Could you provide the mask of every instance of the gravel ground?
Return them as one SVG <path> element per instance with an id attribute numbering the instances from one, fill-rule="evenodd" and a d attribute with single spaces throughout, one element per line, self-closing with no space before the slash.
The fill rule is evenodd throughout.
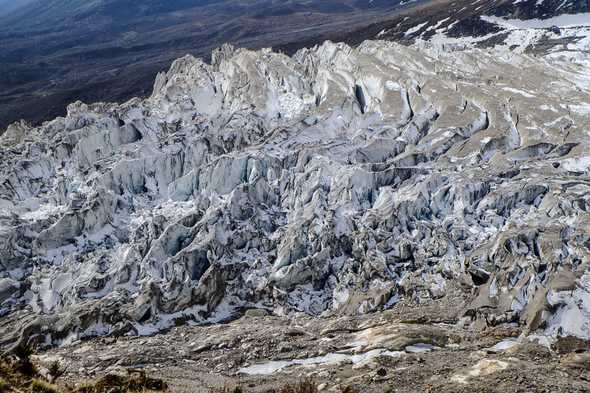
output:
<path id="1" fill-rule="evenodd" d="M 166 333 L 148 337 L 103 338 L 76 343 L 70 347 L 50 350 L 39 355 L 37 360 L 43 364 L 57 359 L 68 366 L 67 382 L 74 383 L 112 373 L 126 372 L 131 369 L 146 369 L 150 375 L 166 380 L 172 392 L 206 392 L 223 386 L 240 386 L 247 391 L 264 392 L 288 382 L 310 377 L 325 391 L 341 392 L 348 386 L 363 392 L 590 392 L 590 355 L 587 343 L 576 339 L 562 339 L 548 348 L 531 339 L 519 340 L 520 330 L 516 327 L 506 327 L 476 332 L 461 327 L 461 323 L 441 323 L 423 316 L 418 309 L 414 314 L 419 317 L 412 321 L 402 318 L 399 311 L 354 317 L 311 318 L 302 314 L 285 317 L 269 316 L 258 310 L 248 312 L 242 318 L 226 324 L 175 328 Z M 291 364 L 270 374 L 272 366 L 279 367 L 294 359 L 306 364 Z M 247 374 L 248 370 L 268 371 L 268 374 Z"/>

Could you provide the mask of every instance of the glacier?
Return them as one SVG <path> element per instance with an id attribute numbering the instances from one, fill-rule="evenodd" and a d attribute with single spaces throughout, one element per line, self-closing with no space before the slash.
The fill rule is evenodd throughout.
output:
<path id="1" fill-rule="evenodd" d="M 573 59 L 517 53 L 506 48 L 482 49 L 419 43 L 410 47 L 386 41 L 367 41 L 357 47 L 329 42 L 288 56 L 268 49 L 253 51 L 225 45 L 213 52 L 210 64 L 189 55 L 174 62 L 168 72 L 157 75 L 152 96 L 123 103 L 71 104 L 65 116 L 34 127 L 22 121 L 9 126 L 0 139 L 0 347 L 31 340 L 48 345 L 63 345 L 95 335 L 151 334 L 176 325 L 226 321 L 253 307 L 281 315 L 296 312 L 320 315 L 369 313 L 409 302 L 419 307 L 444 299 L 463 305 L 461 313 L 449 309 L 449 319 L 478 329 L 505 324 L 518 325 L 524 334 L 569 335 L 590 339 L 590 151 L 590 114 L 579 108 L 590 105 L 590 62 L 585 52 Z"/>

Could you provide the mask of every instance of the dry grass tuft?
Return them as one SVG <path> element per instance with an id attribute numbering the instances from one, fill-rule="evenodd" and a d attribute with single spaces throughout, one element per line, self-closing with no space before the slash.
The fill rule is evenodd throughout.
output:
<path id="1" fill-rule="evenodd" d="M 13 360 L 6 358 L 0 359 L 0 393 L 9 392 L 15 390 L 22 390 L 30 385 L 32 376 L 30 371 L 35 369 L 27 367 L 27 372 L 26 374 L 22 372 L 22 362 L 19 360 Z"/>
<path id="2" fill-rule="evenodd" d="M 4 393 L 8 391 L 9 387 L 8 383 L 2 378 L 0 378 L 0 393 Z"/>
<path id="3" fill-rule="evenodd" d="M 0 393 L 129 393 L 138 393 L 162 391 L 167 389 L 166 384 L 160 379 L 148 377 L 143 371 L 131 372 L 127 376 L 115 375 L 108 375 L 93 382 L 88 382 L 75 388 L 65 384 L 55 385 L 54 382 L 65 373 L 65 369 L 58 361 L 48 365 L 49 376 L 48 380 L 41 375 L 31 360 L 32 348 L 27 346 L 19 346 L 11 355 L 0 359 Z"/>
<path id="4" fill-rule="evenodd" d="M 166 383 L 160 379 L 148 377 L 142 370 L 141 372 L 132 373 L 128 376 L 124 376 L 113 374 L 106 375 L 96 381 L 83 384 L 75 389 L 75 393 L 129 393 L 151 391 L 163 391 L 167 389 Z"/>
<path id="5" fill-rule="evenodd" d="M 34 379 L 31 383 L 30 385 L 31 393 L 59 393 L 59 391 L 57 387 L 56 386 L 44 381 L 36 379 Z"/>
<path id="6" fill-rule="evenodd" d="M 17 357 L 17 362 L 18 372 L 31 377 L 36 375 L 37 371 L 31 360 L 31 356 L 35 353 L 35 349 L 32 345 L 28 344 L 20 344 L 14 349 L 13 354 Z"/>

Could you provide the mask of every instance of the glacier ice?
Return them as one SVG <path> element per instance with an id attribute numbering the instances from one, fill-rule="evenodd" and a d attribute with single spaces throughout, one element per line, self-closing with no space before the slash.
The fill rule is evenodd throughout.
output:
<path id="1" fill-rule="evenodd" d="M 590 259 L 589 115 L 570 109 L 590 100 L 590 90 L 582 77 L 590 62 L 562 63 L 557 59 L 474 49 L 452 51 L 369 40 L 356 48 L 330 42 L 297 52 L 293 57 L 267 50 L 253 51 L 225 46 L 213 52 L 211 65 L 189 55 L 176 61 L 167 73 L 158 74 L 152 96 L 119 104 L 70 104 L 66 116 L 34 127 L 22 122 L 11 125 L 0 138 L 0 316 L 0 346 L 28 339 L 63 345 L 85 336 L 111 334 L 149 334 L 177 324 L 225 320 L 248 308 L 264 308 L 279 313 L 299 311 L 317 315 L 334 312 L 363 313 L 394 306 L 399 300 L 424 304 L 446 296 L 457 296 L 467 304 L 463 314 L 477 327 L 518 322 L 526 333 L 540 331 L 555 335 L 565 332 L 590 338 L 588 304 L 588 263 Z"/>

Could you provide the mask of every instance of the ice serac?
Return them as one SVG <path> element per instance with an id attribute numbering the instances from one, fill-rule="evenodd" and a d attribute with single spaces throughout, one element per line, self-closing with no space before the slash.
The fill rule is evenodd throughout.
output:
<path id="1" fill-rule="evenodd" d="M 149 334 L 180 323 L 198 323 L 225 320 L 248 308 L 264 308 L 279 313 L 365 313 L 395 306 L 399 302 L 428 304 L 444 297 L 467 304 L 461 315 L 449 310 L 449 319 L 484 327 L 517 322 L 525 333 L 590 337 L 590 159 L 588 62 L 574 64 L 556 59 L 473 49 L 451 52 L 369 40 L 356 48 L 328 42 L 289 57 L 269 50 L 252 51 L 225 46 L 213 52 L 211 65 L 190 56 L 175 61 L 169 72 L 158 75 L 152 96 L 119 104 L 70 104 L 67 115 L 34 128 L 24 123 L 13 124 L 0 138 L 0 332 L 1 347 L 32 338 L 46 344 L 67 344 L 82 337 L 111 334 Z"/>

